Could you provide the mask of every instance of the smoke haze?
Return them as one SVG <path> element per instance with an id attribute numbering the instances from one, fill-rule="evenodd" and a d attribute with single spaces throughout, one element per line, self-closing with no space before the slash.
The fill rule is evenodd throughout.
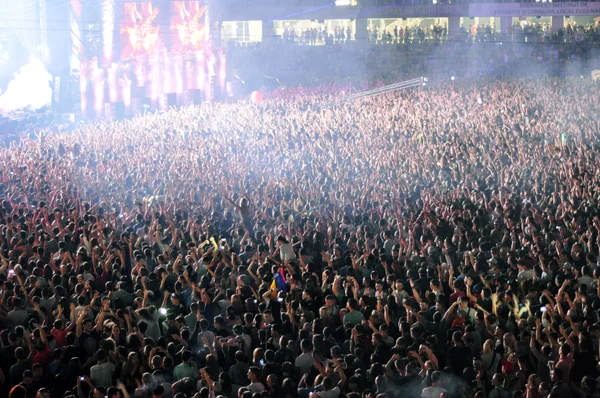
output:
<path id="1" fill-rule="evenodd" d="M 0 95 L 0 111 L 9 112 L 28 108 L 32 110 L 36 110 L 51 103 L 52 97 L 52 90 L 50 84 L 52 80 L 51 74 L 46 70 L 42 62 L 38 60 L 34 60 L 22 67 L 16 72 L 14 77 L 9 83 L 5 92 Z"/>

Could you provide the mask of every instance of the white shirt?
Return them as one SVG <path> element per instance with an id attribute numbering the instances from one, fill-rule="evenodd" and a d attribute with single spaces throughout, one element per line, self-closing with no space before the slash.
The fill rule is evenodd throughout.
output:
<path id="1" fill-rule="evenodd" d="M 314 364 L 314 360 L 311 353 L 303 353 L 297 357 L 295 361 L 295 366 L 299 368 L 302 374 L 306 373 L 311 369 L 313 362 Z"/>
<path id="2" fill-rule="evenodd" d="M 265 390 L 265 388 L 263 384 L 259 382 L 255 383 L 253 383 L 249 384 L 246 388 L 247 388 L 253 393 L 260 393 Z"/>
<path id="3" fill-rule="evenodd" d="M 296 259 L 296 256 L 294 252 L 293 247 L 291 243 L 282 243 L 280 247 L 280 255 L 282 262 L 290 261 Z"/>
<path id="4" fill-rule="evenodd" d="M 243 338 L 245 353 L 247 357 L 251 357 L 252 355 L 252 339 L 248 334 L 242 333 L 239 337 Z"/>
<path id="5" fill-rule="evenodd" d="M 322 398 L 338 398 L 341 392 L 339 388 L 337 386 L 332 389 L 328 391 L 322 391 L 319 393 L 321 397 Z"/>
<path id="6" fill-rule="evenodd" d="M 102 386 L 107 388 L 113 385 L 112 378 L 116 369 L 116 365 L 108 361 L 103 363 L 92 366 L 90 370 L 90 378 L 94 385 L 98 386 Z"/>
<path id="7" fill-rule="evenodd" d="M 432 386 L 424 389 L 423 390 L 421 394 L 421 398 L 440 398 L 441 394 L 446 392 L 446 390 L 440 387 L 436 387 Z"/>
<path id="8" fill-rule="evenodd" d="M 344 230 L 347 233 L 351 233 L 355 231 L 355 229 L 354 225 L 350 224 L 346 224 L 342 223 L 341 225 L 340 223 L 340 229 Z"/>
<path id="9" fill-rule="evenodd" d="M 531 269 L 526 269 L 528 270 L 520 271 L 517 276 L 518 281 L 527 280 L 532 280 L 534 275 L 534 271 Z"/>
<path id="10" fill-rule="evenodd" d="M 593 280 L 594 279 L 586 275 L 579 277 L 578 279 L 578 283 L 582 284 L 587 285 L 588 288 L 591 287 Z"/>

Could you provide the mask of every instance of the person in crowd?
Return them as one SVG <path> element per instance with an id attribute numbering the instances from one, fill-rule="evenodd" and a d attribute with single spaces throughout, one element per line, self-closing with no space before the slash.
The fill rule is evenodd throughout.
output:
<path id="1" fill-rule="evenodd" d="M 591 80 L 542 78 L 432 82 L 427 86 L 319 108 L 346 88 L 277 90 L 263 104 L 222 103 L 204 104 L 114 123 L 85 124 L 70 134 L 46 130 L 43 140 L 26 138 L 0 150 L 0 338 L 2 353 L 0 388 L 2 396 L 17 397 L 255 397 L 560 397 L 598 397 L 600 317 L 600 192 L 599 87 Z M 348 40 L 340 27 L 336 41 Z"/>

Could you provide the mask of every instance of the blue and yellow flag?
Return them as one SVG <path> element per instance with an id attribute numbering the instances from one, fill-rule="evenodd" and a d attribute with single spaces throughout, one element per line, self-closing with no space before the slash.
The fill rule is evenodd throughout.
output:
<path id="1" fill-rule="evenodd" d="M 284 271 L 283 267 L 280 267 L 278 271 L 274 276 L 273 280 L 271 284 L 271 289 L 274 297 L 276 297 L 278 291 L 288 292 L 288 288 L 286 282 Z"/>

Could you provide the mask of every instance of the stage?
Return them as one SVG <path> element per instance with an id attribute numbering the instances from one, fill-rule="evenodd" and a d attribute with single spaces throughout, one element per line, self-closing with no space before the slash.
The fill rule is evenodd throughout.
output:
<path id="1" fill-rule="evenodd" d="M 209 35 L 209 9 L 205 1 L 198 0 L 188 1 L 124 1 L 104 0 L 102 4 L 101 23 L 101 32 L 98 45 L 91 49 L 79 45 L 76 52 L 80 53 L 78 64 L 81 115 L 84 120 L 115 119 L 141 114 L 145 108 L 151 111 L 163 111 L 174 106 L 182 106 L 225 97 L 227 68 L 226 58 L 223 50 L 214 44 Z"/>

